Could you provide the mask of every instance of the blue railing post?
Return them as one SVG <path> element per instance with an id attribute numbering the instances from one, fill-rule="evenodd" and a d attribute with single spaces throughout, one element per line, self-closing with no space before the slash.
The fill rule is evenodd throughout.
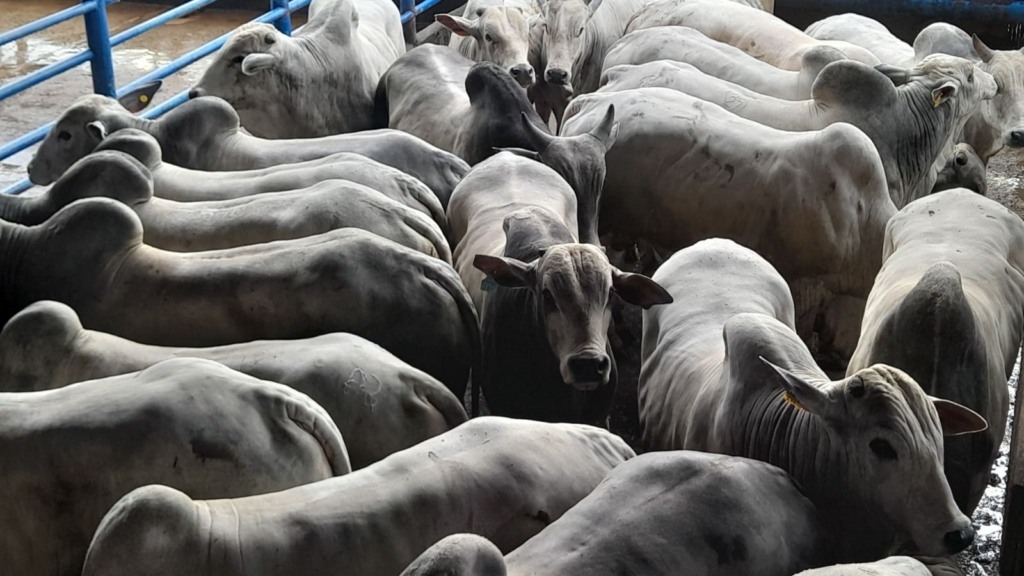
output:
<path id="1" fill-rule="evenodd" d="M 82 0 L 82 4 L 93 3 L 96 8 L 84 15 L 88 46 L 92 54 L 91 67 L 94 92 L 111 97 L 116 97 L 116 84 L 114 74 L 113 60 L 106 9 L 107 0 Z"/>
<path id="2" fill-rule="evenodd" d="M 273 24 L 278 31 L 290 36 L 292 32 L 291 14 L 288 10 L 289 6 L 289 0 L 270 0 L 270 6 L 271 10 L 278 9 L 284 9 L 284 13 L 282 17 L 274 21 Z"/>

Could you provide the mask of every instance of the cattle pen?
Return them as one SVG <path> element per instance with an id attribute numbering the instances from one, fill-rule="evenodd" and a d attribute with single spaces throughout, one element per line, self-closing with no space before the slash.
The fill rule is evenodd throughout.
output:
<path id="1" fill-rule="evenodd" d="M 255 16 L 250 12 L 215 13 L 231 0 L 164 1 L 175 6 L 133 5 L 116 0 L 42 0 L 34 11 L 15 5 L 13 19 L 0 28 L 0 194 L 21 194 L 33 186 L 23 174 L 33 147 L 47 135 L 61 109 L 85 91 L 117 98 L 151 82 L 164 81 L 164 86 L 153 105 L 140 114 L 146 118 L 156 118 L 188 100 L 189 77 L 181 79 L 186 70 L 218 50 L 236 27 L 247 21 L 269 23 L 288 35 L 305 21 L 302 12 L 312 0 L 245 0 L 245 7 L 267 10 Z M 957 14 L 965 25 L 990 32 L 995 46 L 1019 48 L 1024 39 L 1024 2 L 1002 1 L 935 0 L 911 2 L 879 2 L 875 0 L 777 0 L 775 13 L 801 26 L 822 15 L 854 10 L 881 18 L 906 16 L 908 27 L 939 19 L 945 14 Z M 1024 430 L 1015 427 L 1005 484 L 1006 499 L 1003 513 L 1001 575 L 1024 576 Z M 990 167 L 991 195 L 1024 218 L 1024 204 L 1017 195 L 1024 190 L 1024 155 L 1018 150 L 1005 151 Z M 417 35 L 417 16 L 454 7 L 452 0 L 398 0 L 408 42 Z M 170 50 L 152 51 L 131 47 L 119 56 L 114 49 L 129 46 L 147 32 L 173 37 Z M 69 39 L 33 40 L 49 30 L 77 26 Z M 1024 392 L 1018 388 L 1016 408 L 1019 413 Z M 110 12 L 112 8 L 125 8 L 115 21 Z M 895 11 L 895 5 L 906 5 L 908 12 Z"/>

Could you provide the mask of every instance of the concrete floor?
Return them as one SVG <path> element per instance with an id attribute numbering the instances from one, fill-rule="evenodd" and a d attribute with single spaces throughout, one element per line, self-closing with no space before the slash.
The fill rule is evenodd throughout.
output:
<path id="1" fill-rule="evenodd" d="M 255 17 L 259 13 L 205 9 L 188 17 L 176 20 L 123 44 L 114 50 L 116 82 L 122 86 Z M 0 142 L 9 141 L 53 119 L 78 97 L 92 92 L 90 65 L 84 64 L 0 104 Z M 84 21 L 79 17 L 0 48 L 0 85 L 86 49 Z M 77 3 L 77 0 L 2 0 L 0 29 L 14 28 Z M 108 16 L 112 35 L 167 10 L 167 6 L 121 2 L 108 6 Z M 206 65 L 205 59 L 168 78 L 153 103 L 162 101 L 194 83 Z M 25 177 L 25 166 L 32 156 L 33 148 L 0 162 L 0 189 Z"/>

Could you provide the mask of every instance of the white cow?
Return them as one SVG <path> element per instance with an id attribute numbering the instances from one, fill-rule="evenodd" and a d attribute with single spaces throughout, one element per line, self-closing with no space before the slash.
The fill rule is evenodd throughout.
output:
<path id="1" fill-rule="evenodd" d="M 270 24 L 250 23 L 238 28 L 215 56 L 196 86 L 190 92 L 190 97 L 210 95 L 224 98 L 237 110 L 243 125 L 252 134 L 266 138 L 306 138 L 365 130 L 372 127 L 373 95 L 380 76 L 405 50 L 399 13 L 395 3 L 388 0 L 312 0 L 307 24 L 292 37 L 279 32 Z"/>
<path id="2" fill-rule="evenodd" d="M 840 122 L 817 132 L 782 132 L 739 117 L 718 106 L 663 87 L 581 95 L 570 103 L 562 135 L 571 136 L 588 132 L 599 124 L 609 104 L 615 104 L 617 117 L 623 118 L 615 142 L 606 155 L 607 171 L 601 202 L 601 230 L 617 248 L 642 239 L 667 254 L 708 237 L 727 237 L 757 250 L 779 269 L 797 296 L 800 334 L 808 336 L 818 328 L 824 351 L 834 348 L 847 359 L 856 344 L 862 306 L 881 263 L 881 246 L 885 224 L 896 210 L 890 198 L 881 161 L 871 140 L 858 129 Z"/>
<path id="3" fill-rule="evenodd" d="M 103 332 L 84 329 L 77 314 L 68 306 L 51 300 L 34 303 L 15 315 L 0 331 L 0 392 L 29 392 L 59 388 L 76 382 L 141 370 L 166 359 L 178 357 L 206 358 L 260 379 L 284 384 L 309 396 L 326 410 L 345 438 L 353 468 L 361 468 L 463 423 L 467 418 L 461 402 L 436 379 L 402 361 L 379 346 L 353 334 L 337 333 L 296 340 L 266 340 L 206 348 L 174 348 L 141 344 Z"/>
<path id="4" fill-rule="evenodd" d="M 81 383 L 48 392 L 0 393 L 0 517 L 0 563 L 6 576 L 79 576 L 91 537 L 108 509 L 127 493 L 139 487 L 155 483 L 170 486 L 196 498 L 234 498 L 286 489 L 350 472 L 348 457 L 340 433 L 326 412 L 310 398 L 287 387 L 247 376 L 208 360 L 184 358 L 165 361 L 141 372 Z"/>
<path id="5" fill-rule="evenodd" d="M 542 8 L 536 0 L 471 0 L 464 5 L 462 16 L 439 14 L 434 19 L 453 32 L 449 45 L 452 49 L 473 61 L 479 62 L 484 61 L 491 62 L 508 71 L 523 88 L 531 87 L 536 79 L 535 72 L 529 58 L 532 28 Z"/>
<path id="6" fill-rule="evenodd" d="M 593 490 L 611 469 L 635 455 L 620 438 L 600 429 L 582 425 L 542 423 L 487 417 L 477 418 L 445 434 L 398 453 L 374 465 L 347 476 L 261 496 L 240 499 L 195 501 L 178 491 L 161 486 L 144 487 L 127 495 L 109 511 L 96 533 L 86 559 L 82 576 L 275 576 L 283 574 L 332 574 L 341 571 L 362 576 L 394 576 L 437 540 L 459 532 L 473 532 L 493 540 L 503 551 L 511 551 L 564 513 Z"/>
<path id="7" fill-rule="evenodd" d="M 714 238 L 675 253 L 653 276 L 675 298 L 673 303 L 645 311 L 639 405 L 645 446 L 661 450 L 695 450 L 755 458 L 775 465 L 790 473 L 816 507 L 838 562 L 866 561 L 907 549 L 931 556 L 953 555 L 967 547 L 975 536 L 969 519 L 958 510 L 942 471 L 942 436 L 984 430 L 985 419 L 957 403 L 928 397 L 914 380 L 897 369 L 879 363 L 842 380 L 830 382 L 794 331 L 793 301 L 783 278 L 757 253 L 729 241 Z"/>
<path id="8" fill-rule="evenodd" d="M 798 71 L 802 68 L 804 53 L 819 46 L 830 46 L 839 50 L 849 58 L 872 66 L 880 63 L 877 57 L 868 50 L 846 42 L 820 41 L 811 37 L 779 18 L 767 12 L 725 0 L 660 0 L 646 6 L 636 13 L 626 29 L 627 33 L 646 28 L 675 25 L 691 27 L 716 40 L 730 44 L 759 59 L 785 70 Z"/>
<path id="9" fill-rule="evenodd" d="M 874 19 L 854 13 L 847 13 L 831 16 L 810 25 L 805 31 L 807 35 L 819 40 L 832 41 L 842 41 L 865 48 L 875 55 L 881 63 L 905 67 L 913 65 L 915 58 L 914 48 L 891 33 L 886 26 Z"/>
<path id="10" fill-rule="evenodd" d="M 707 74 L 739 85 L 760 94 L 786 100 L 805 100 L 810 98 L 812 85 L 822 69 L 828 64 L 846 58 L 837 49 L 826 46 L 815 47 L 804 54 L 801 70 L 797 72 L 786 71 L 756 59 L 733 46 L 709 38 L 697 30 L 682 26 L 659 26 L 626 34 L 610 48 L 603 62 L 602 73 L 618 65 L 637 65 L 662 60 L 676 61 L 689 64 Z"/>

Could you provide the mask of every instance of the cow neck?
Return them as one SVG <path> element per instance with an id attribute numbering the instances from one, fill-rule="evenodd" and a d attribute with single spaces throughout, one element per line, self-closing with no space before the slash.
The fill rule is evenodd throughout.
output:
<path id="1" fill-rule="evenodd" d="M 849 493 L 840 491 L 844 483 L 840 469 L 848 464 L 836 450 L 840 442 L 829 427 L 825 426 L 820 418 L 788 402 L 780 388 L 762 385 L 745 404 L 741 420 L 749 424 L 736 432 L 740 435 L 734 438 L 734 454 L 767 462 L 784 470 L 796 480 L 802 492 L 815 506 L 842 561 L 858 560 L 856 550 L 883 550 L 893 535 L 879 530 L 878 525 L 858 526 L 854 519 L 869 516 L 863 502 L 851 499 Z"/>
<path id="2" fill-rule="evenodd" d="M 931 169 L 943 146 L 954 130 L 952 119 L 955 115 L 956 98 L 951 99 L 937 107 L 933 106 L 931 91 L 923 82 L 913 81 L 897 89 L 897 103 L 895 121 L 898 129 L 894 132 L 900 136 L 895 143 L 895 157 L 902 187 L 893 199 L 897 207 L 901 208 L 911 201 L 931 192 L 930 185 L 926 186 Z"/>

